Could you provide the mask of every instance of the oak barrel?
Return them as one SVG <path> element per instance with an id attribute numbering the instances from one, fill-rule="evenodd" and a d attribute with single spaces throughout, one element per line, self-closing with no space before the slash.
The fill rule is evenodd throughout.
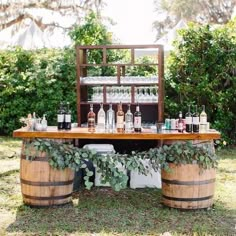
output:
<path id="1" fill-rule="evenodd" d="M 178 165 L 170 163 L 171 172 L 167 172 L 164 170 L 161 171 L 162 181 L 162 198 L 163 204 L 169 207 L 175 208 L 186 209 L 202 209 L 211 207 L 213 203 L 213 198 L 215 186 L 215 178 L 216 172 L 214 168 L 208 169 L 200 169 L 197 164 L 186 164 Z"/>
<path id="2" fill-rule="evenodd" d="M 71 202 L 71 198 L 73 187 L 74 173 L 75 172 L 68 168 L 61 170 L 53 169 L 48 162 L 48 155 L 44 152 L 38 152 L 37 157 L 33 160 L 26 160 L 26 156 L 24 154 L 24 143 L 22 146 L 22 150 L 20 168 L 20 172 L 21 190 L 23 198 L 23 202 L 27 205 L 39 207 L 59 205 L 65 204 Z M 33 152 L 31 149 L 31 153 Z"/>

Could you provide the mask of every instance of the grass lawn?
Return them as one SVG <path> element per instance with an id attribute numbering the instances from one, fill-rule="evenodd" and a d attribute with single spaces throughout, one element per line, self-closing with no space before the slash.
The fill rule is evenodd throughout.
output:
<path id="1" fill-rule="evenodd" d="M 61 235 L 102 236 L 114 235 L 118 236 L 123 235 L 166 235 L 164 236 L 191 235 L 195 236 L 202 235 L 218 235 L 231 236 L 236 235 L 236 149 L 222 150 L 217 154 L 221 158 L 217 174 L 217 180 L 214 205 L 213 208 L 207 210 L 187 211 L 181 211 L 167 208 L 162 206 L 161 201 L 161 190 L 155 189 L 143 189 L 135 190 L 129 189 L 118 192 L 115 192 L 108 188 L 94 188 L 90 191 L 81 189 L 73 194 L 73 204 L 57 207 L 36 209 L 28 207 L 23 205 L 20 188 L 19 173 L 19 161 L 21 145 L 21 141 L 16 139 L 0 137 L 0 236 L 9 235 L 43 235 Z"/>

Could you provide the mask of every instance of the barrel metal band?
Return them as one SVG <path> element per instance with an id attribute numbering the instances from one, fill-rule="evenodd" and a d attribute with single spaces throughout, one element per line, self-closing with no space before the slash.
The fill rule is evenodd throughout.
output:
<path id="1" fill-rule="evenodd" d="M 30 155 L 29 157 L 29 160 L 33 161 L 48 162 L 49 158 L 48 160 L 48 157 L 33 157 L 33 159 Z M 21 155 L 21 159 L 26 160 L 27 160 L 26 157 L 26 155 Z"/>
<path id="2" fill-rule="evenodd" d="M 199 201 L 203 201 L 208 200 L 213 198 L 213 195 L 208 196 L 204 197 L 194 198 L 179 198 L 171 197 L 163 195 L 162 196 L 162 197 L 168 200 L 178 201 L 185 202 Z"/>
<path id="3" fill-rule="evenodd" d="M 171 180 L 163 179 L 162 177 L 162 182 L 167 184 L 182 185 L 203 185 L 213 183 L 215 182 L 215 178 L 207 180 L 201 181 L 185 181 Z"/>
<path id="4" fill-rule="evenodd" d="M 64 181 L 52 182 L 37 182 L 25 180 L 21 178 L 21 180 L 20 178 L 22 184 L 24 184 L 34 186 L 60 186 L 69 185 L 73 183 L 73 180 Z"/>
<path id="5" fill-rule="evenodd" d="M 72 194 L 70 194 L 58 196 L 43 197 L 31 196 L 26 194 L 22 194 L 23 196 L 24 197 L 28 199 L 37 200 L 46 200 L 44 201 L 49 200 L 54 200 L 67 199 L 65 198 L 71 197 Z"/>

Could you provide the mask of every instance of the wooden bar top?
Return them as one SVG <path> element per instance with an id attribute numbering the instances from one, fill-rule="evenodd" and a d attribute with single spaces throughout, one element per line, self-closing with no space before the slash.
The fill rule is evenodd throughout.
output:
<path id="1" fill-rule="evenodd" d="M 110 139 L 133 140 L 196 140 L 205 140 L 220 139 L 220 133 L 215 130 L 211 130 L 206 133 L 178 133 L 178 131 L 173 131 L 165 130 L 161 133 L 155 133 L 148 129 L 144 129 L 142 133 L 96 133 L 98 132 L 93 133 L 89 133 L 87 128 L 79 128 L 81 127 L 73 128 L 68 131 L 63 130 L 59 131 L 56 126 L 49 126 L 47 131 L 29 131 L 25 128 L 18 129 L 13 132 L 13 137 L 22 138 L 38 138 L 61 139 Z"/>

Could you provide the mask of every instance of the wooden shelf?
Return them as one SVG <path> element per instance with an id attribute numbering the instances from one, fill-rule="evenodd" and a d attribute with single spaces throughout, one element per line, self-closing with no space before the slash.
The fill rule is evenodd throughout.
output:
<path id="1" fill-rule="evenodd" d="M 56 126 L 51 126 L 45 131 L 28 131 L 24 128 L 18 129 L 13 132 L 13 137 L 22 138 L 38 138 L 61 139 L 92 139 L 125 140 L 211 140 L 220 138 L 220 133 L 214 130 L 210 132 L 206 133 L 179 133 L 176 131 L 168 131 L 165 133 L 152 133 L 147 129 L 143 131 L 145 132 L 139 133 L 89 133 L 87 128 L 73 128 L 69 131 L 58 131 Z"/>

